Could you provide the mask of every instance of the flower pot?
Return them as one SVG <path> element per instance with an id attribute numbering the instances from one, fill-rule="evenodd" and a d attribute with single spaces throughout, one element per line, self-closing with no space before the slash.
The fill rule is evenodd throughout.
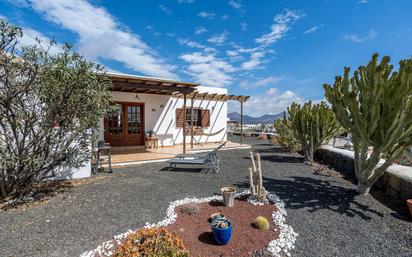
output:
<path id="1" fill-rule="evenodd" d="M 407 202 L 407 203 L 411 217 L 412 215 L 412 199 L 408 199 Z"/>
<path id="2" fill-rule="evenodd" d="M 232 207 L 234 204 L 234 200 L 236 192 L 236 188 L 232 187 L 224 187 L 220 189 L 223 197 L 224 205 L 228 207 Z"/>
<path id="3" fill-rule="evenodd" d="M 232 233 L 232 224 L 229 220 L 228 222 L 228 226 L 223 228 L 220 228 L 212 225 L 212 231 L 213 237 L 216 242 L 221 245 L 225 245 L 229 243 L 231 239 Z"/>

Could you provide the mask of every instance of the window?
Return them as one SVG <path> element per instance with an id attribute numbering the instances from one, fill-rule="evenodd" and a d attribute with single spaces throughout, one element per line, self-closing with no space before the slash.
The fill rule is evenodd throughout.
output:
<path id="1" fill-rule="evenodd" d="M 209 127 L 210 125 L 210 111 L 206 109 L 193 108 L 193 125 L 197 127 Z M 180 109 L 176 109 L 176 127 L 183 127 L 185 121 L 188 126 L 190 126 L 191 122 L 191 109 L 189 108 L 186 109 L 186 118 L 185 120 L 183 114 L 183 110 L 181 107 Z"/>
<path id="2" fill-rule="evenodd" d="M 199 118 L 201 114 L 201 110 L 199 109 L 193 109 L 193 125 L 196 126 L 201 126 L 201 119 Z M 186 112 L 186 120 L 187 124 L 191 125 L 191 119 L 192 111 L 191 109 L 187 109 Z"/>
<path id="3" fill-rule="evenodd" d="M 113 134 L 120 134 L 123 132 L 122 115 L 122 110 L 121 108 L 116 110 L 111 111 L 108 115 L 108 133 Z"/>

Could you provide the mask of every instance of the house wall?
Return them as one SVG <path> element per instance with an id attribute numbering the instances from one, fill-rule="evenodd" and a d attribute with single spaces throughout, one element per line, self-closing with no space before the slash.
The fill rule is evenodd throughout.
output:
<path id="1" fill-rule="evenodd" d="M 155 131 L 159 139 L 159 146 L 169 146 L 183 143 L 183 128 L 176 128 L 176 108 L 183 108 L 183 99 L 167 96 L 148 94 L 138 94 L 139 99 L 136 98 L 136 94 L 132 93 L 112 91 L 113 100 L 116 102 L 137 102 L 145 104 L 144 110 L 145 124 L 145 132 Z M 210 109 L 210 127 L 204 129 L 204 133 L 213 133 L 223 129 L 219 134 L 212 136 L 201 135 L 195 137 L 195 141 L 204 143 L 209 142 L 226 141 L 227 121 L 227 102 L 221 101 L 200 100 L 196 99 L 194 102 L 194 107 L 206 109 Z M 227 94 L 227 89 L 207 87 L 196 87 L 200 93 L 204 92 L 222 94 Z M 102 121 L 99 136 L 99 140 L 104 140 L 103 119 Z M 187 99 L 186 107 L 189 109 L 191 105 L 191 101 Z M 190 136 L 185 140 L 190 141 Z"/>

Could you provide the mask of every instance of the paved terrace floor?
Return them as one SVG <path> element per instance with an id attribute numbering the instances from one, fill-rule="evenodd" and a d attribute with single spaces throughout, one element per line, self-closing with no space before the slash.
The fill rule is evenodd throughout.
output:
<path id="1" fill-rule="evenodd" d="M 0 256 L 46 256 L 50 257 L 77 256 L 83 252 L 94 248 L 99 244 L 129 229 L 136 229 L 148 222 L 155 222 L 163 218 L 169 202 L 189 196 L 203 197 L 216 193 L 221 186 L 235 185 L 241 188 L 247 187 L 247 169 L 250 165 L 248 157 L 248 149 L 221 151 L 222 171 L 219 175 L 183 170 L 167 172 L 165 163 L 152 163 L 115 169 L 115 173 L 98 175 L 93 183 L 75 187 L 42 204 L 8 211 L 0 211 Z M 252 141 L 254 151 L 261 153 L 264 176 L 264 185 L 268 190 L 277 194 L 285 201 L 288 214 L 287 221 L 299 234 L 293 256 L 412 256 L 412 221 L 405 213 L 397 213 L 371 196 L 362 197 L 357 195 L 355 187 L 351 182 L 338 178 L 319 177 L 313 174 L 300 156 L 284 153 L 281 149 L 262 142 Z"/>
<path id="2" fill-rule="evenodd" d="M 112 153 L 112 163 L 116 166 L 120 165 L 137 163 L 157 160 L 168 159 L 172 158 L 179 154 L 183 154 L 183 145 L 177 145 L 175 146 L 170 146 L 154 148 L 134 147 L 113 147 L 111 151 Z M 186 144 L 186 149 L 187 153 L 209 151 L 218 147 L 222 143 L 203 143 L 201 144 L 194 144 L 193 149 L 191 148 L 190 144 Z M 241 144 L 237 142 L 227 141 L 225 145 L 221 150 L 245 149 L 249 149 L 251 146 L 247 144 Z"/>

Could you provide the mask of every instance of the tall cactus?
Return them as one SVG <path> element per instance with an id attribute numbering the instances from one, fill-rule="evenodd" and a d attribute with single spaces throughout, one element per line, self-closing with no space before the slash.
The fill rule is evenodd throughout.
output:
<path id="1" fill-rule="evenodd" d="M 335 115 L 323 100 L 322 102 L 313 106 L 310 100 L 302 106 L 294 102 L 288 109 L 288 117 L 294 136 L 299 142 L 305 154 L 305 156 L 309 161 L 313 161 L 314 157 L 314 152 L 323 144 L 330 140 L 330 139 L 341 131 L 341 126 L 337 121 Z"/>
<path id="2" fill-rule="evenodd" d="M 343 77 L 337 75 L 333 87 L 327 84 L 324 85 L 325 95 L 342 126 L 351 133 L 354 147 L 355 165 L 355 171 L 358 181 L 358 193 L 363 194 L 368 194 L 371 187 L 392 163 L 404 153 L 412 143 L 412 59 L 400 61 L 399 72 L 392 72 L 393 68 L 388 57 L 383 57 L 380 63 L 378 63 L 378 54 L 374 54 L 367 66 L 360 66 L 350 78 L 350 68 L 345 68 Z M 386 159 L 382 165 L 377 165 L 384 154 Z M 373 150 L 369 155 L 368 149 Z"/>
<path id="3" fill-rule="evenodd" d="M 274 127 L 276 131 L 277 143 L 282 146 L 282 147 L 288 151 L 293 152 L 298 152 L 302 150 L 301 146 L 299 142 L 294 136 L 289 119 L 286 117 L 286 113 L 284 111 L 283 113 L 283 117 L 274 121 Z"/>

